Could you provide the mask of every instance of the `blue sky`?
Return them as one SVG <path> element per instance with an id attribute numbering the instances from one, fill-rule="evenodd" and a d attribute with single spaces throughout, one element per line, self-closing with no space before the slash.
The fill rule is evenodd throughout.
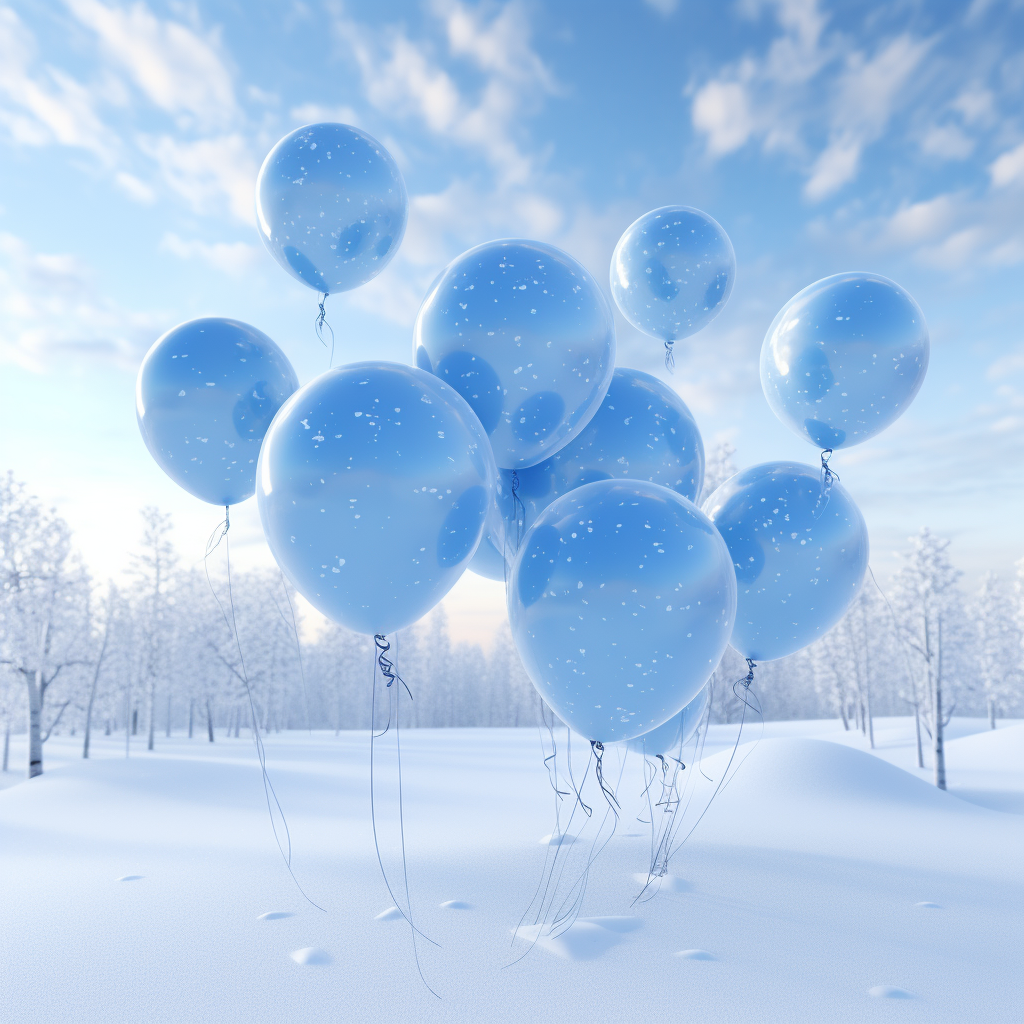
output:
<path id="1" fill-rule="evenodd" d="M 112 0 L 32 0 L 0 8 L 0 461 L 63 511 L 96 573 L 119 572 L 138 533 L 138 507 L 151 502 L 174 512 L 181 548 L 198 553 L 218 514 L 175 488 L 148 458 L 134 422 L 133 383 L 140 355 L 163 330 L 195 315 L 227 315 L 254 323 L 284 346 L 304 382 L 327 366 L 313 330 L 315 296 L 286 276 L 260 247 L 251 210 L 255 173 L 271 144 L 299 124 L 328 119 L 352 122 L 384 141 L 403 168 L 411 198 L 409 231 L 397 258 L 373 283 L 327 302 L 340 359 L 410 359 L 410 329 L 419 300 L 443 264 L 473 244 L 503 236 L 535 237 L 570 250 L 604 283 L 614 242 L 634 217 L 655 206 L 678 202 L 706 209 L 727 229 L 736 249 L 739 275 L 729 306 L 711 326 L 678 348 L 675 385 L 697 416 L 707 445 L 728 438 L 741 466 L 777 458 L 817 459 L 813 450 L 774 419 L 760 391 L 756 362 L 764 332 L 781 305 L 800 288 L 827 274 L 859 268 L 889 275 L 910 290 L 925 311 L 934 342 L 928 380 L 908 414 L 878 438 L 837 456 L 833 463 L 869 521 L 875 563 L 885 576 L 906 536 L 925 524 L 954 538 L 953 554 L 970 581 L 1021 557 L 1024 435 L 1024 7 L 1019 3 L 824 3 L 796 0 L 460 3 L 456 1 L 117 3 Z M 472 578 L 459 585 L 448 605 L 457 633 L 487 632 L 501 614 L 501 587 Z M 618 363 L 663 374 L 660 347 L 618 319 Z M 253 563 L 266 558 L 252 501 L 236 515 L 238 558 Z"/>

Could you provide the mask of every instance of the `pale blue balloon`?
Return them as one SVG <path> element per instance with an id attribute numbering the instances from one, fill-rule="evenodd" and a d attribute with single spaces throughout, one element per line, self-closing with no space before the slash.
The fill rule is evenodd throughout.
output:
<path id="1" fill-rule="evenodd" d="M 630 480 L 607 480 L 586 484 L 556 499 L 541 514 L 526 536 L 513 564 L 506 593 L 513 636 L 525 668 L 544 700 L 571 729 L 590 740 L 607 743 L 641 736 L 678 714 L 704 686 L 728 645 L 736 608 L 736 582 L 727 545 L 707 517 L 688 500 L 659 484 Z"/>
<path id="2" fill-rule="evenodd" d="M 628 749 L 652 758 L 659 755 L 670 756 L 682 761 L 683 748 L 696 732 L 706 711 L 710 694 L 709 686 L 705 684 L 698 694 L 683 709 L 679 714 L 662 725 L 635 739 L 628 741 Z"/>
<path id="3" fill-rule="evenodd" d="M 665 206 L 646 213 L 627 228 L 613 251 L 610 273 L 612 295 L 625 318 L 640 331 L 668 343 L 689 337 L 708 325 L 722 310 L 732 291 L 736 272 L 736 261 L 732 243 L 722 227 L 705 212 L 686 206 Z"/>
<path id="4" fill-rule="evenodd" d="M 469 406 L 445 383 L 416 368 L 385 362 L 361 362 L 328 371 L 299 390 L 282 409 L 269 430 L 260 459 L 257 496 L 264 533 L 276 561 L 293 585 L 315 608 L 340 625 L 360 633 L 388 633 L 412 624 L 439 602 L 462 574 L 479 545 L 494 496 L 496 469 L 482 428 Z"/>
<path id="5" fill-rule="evenodd" d="M 180 486 L 203 501 L 222 506 L 233 505 L 254 495 L 257 463 L 264 436 L 277 411 L 298 386 L 297 376 L 285 354 L 266 334 L 243 322 L 221 318 L 201 318 L 174 327 L 155 342 L 142 361 L 136 383 L 136 412 L 143 439 L 157 463 Z"/>
<path id="6" fill-rule="evenodd" d="M 763 341 L 760 363 L 762 387 L 773 412 L 785 424 L 819 448 L 839 449 L 859 443 L 882 431 L 906 410 L 923 383 L 929 360 L 929 335 L 922 311 L 912 297 L 897 284 L 876 274 L 843 273 L 818 281 L 798 293 L 778 312 Z"/>
<path id="7" fill-rule="evenodd" d="M 522 518 L 524 528 L 529 528 L 546 506 L 557 497 L 583 484 L 598 480 L 625 478 L 650 481 L 667 487 L 695 502 L 702 487 L 704 470 L 704 447 L 697 425 L 688 407 L 675 391 L 653 376 L 638 370 L 616 368 L 608 391 L 597 413 L 576 437 L 541 464 L 518 472 L 519 508 L 511 500 L 512 481 L 510 471 L 500 472 L 504 485 L 502 500 L 507 535 L 514 534 L 517 514 Z"/>
<path id="8" fill-rule="evenodd" d="M 507 574 L 506 558 L 486 533 L 467 568 L 475 574 L 494 581 L 505 582 Z"/>
<path id="9" fill-rule="evenodd" d="M 272 255 L 289 274 L 319 292 L 332 293 L 356 288 L 378 275 L 397 252 L 406 228 L 408 205 L 405 183 L 397 165 L 386 149 L 366 132 L 341 123 L 318 123 L 299 128 L 284 137 L 272 149 L 262 165 L 256 184 L 256 211 L 259 234 Z"/>
<path id="10" fill-rule="evenodd" d="M 595 413 L 607 391 L 614 365 L 615 339 L 612 310 L 593 277 L 579 262 L 555 247 L 534 241 L 500 240 L 474 247 L 454 260 L 430 289 L 419 311 L 414 330 L 415 364 L 445 380 L 468 401 L 487 430 L 498 467 L 518 469 L 538 464 L 576 436 Z"/>
<path id="11" fill-rule="evenodd" d="M 864 518 L 844 487 L 834 478 L 824 487 L 819 469 L 793 462 L 774 462 L 755 466 L 733 476 L 709 496 L 702 506 L 729 546 L 739 588 L 736 622 L 730 644 L 744 657 L 757 661 L 774 660 L 796 652 L 821 637 L 841 619 L 860 589 L 868 565 L 869 541 Z"/>

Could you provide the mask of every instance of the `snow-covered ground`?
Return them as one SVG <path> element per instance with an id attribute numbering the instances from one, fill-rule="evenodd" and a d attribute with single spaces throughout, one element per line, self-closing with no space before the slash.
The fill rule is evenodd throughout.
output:
<path id="1" fill-rule="evenodd" d="M 1024 1020 L 1024 724 L 954 719 L 946 746 L 950 792 L 938 792 L 916 766 L 912 720 L 876 720 L 877 751 L 835 722 L 768 723 L 757 747 L 740 747 L 742 764 L 671 865 L 672 878 L 636 902 L 651 855 L 641 759 L 608 750 L 604 767 L 624 806 L 617 832 L 591 867 L 579 921 L 558 938 L 526 925 L 513 945 L 513 933 L 557 848 L 539 842 L 554 826 L 554 799 L 536 730 L 425 730 L 402 732 L 405 837 L 415 922 L 438 946 L 417 942 L 424 977 L 442 998 L 434 999 L 417 975 L 409 931 L 381 879 L 370 824 L 367 733 L 273 735 L 266 739 L 268 769 L 291 828 L 295 877 L 320 911 L 302 897 L 274 845 L 258 763 L 248 739 L 159 738 L 154 755 L 137 742 L 126 761 L 122 738 L 94 739 L 94 758 L 83 763 L 77 738 L 55 737 L 46 744 L 47 774 L 0 792 L 0 1020 L 7 1024 L 75 1022 L 547 1021 L 1017 1022 Z M 391 735 L 379 746 L 376 811 L 382 856 L 400 903 L 403 896 L 393 747 Z M 584 794 L 594 818 L 577 808 L 567 831 L 580 839 L 559 849 L 563 889 L 581 872 L 606 809 L 590 770 Z M 687 817 L 694 821 L 728 759 L 735 728 L 714 726 L 706 750 Z M 575 745 L 575 779 L 586 771 L 587 752 Z M 20 769 L 23 739 L 13 737 L 12 761 Z"/>

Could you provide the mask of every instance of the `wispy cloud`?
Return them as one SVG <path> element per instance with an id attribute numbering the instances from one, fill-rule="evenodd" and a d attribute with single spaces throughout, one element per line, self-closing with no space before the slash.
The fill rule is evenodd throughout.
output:
<path id="1" fill-rule="evenodd" d="M 160 243 L 160 249 L 185 260 L 198 260 L 232 277 L 241 278 L 251 271 L 263 255 L 262 250 L 257 246 L 240 241 L 208 243 L 197 239 L 187 240 L 183 239 L 173 232 L 166 233 Z"/>

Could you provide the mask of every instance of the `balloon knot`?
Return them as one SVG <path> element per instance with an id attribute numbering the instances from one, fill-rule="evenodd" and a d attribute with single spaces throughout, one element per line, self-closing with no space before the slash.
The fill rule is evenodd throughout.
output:
<path id="1" fill-rule="evenodd" d="M 671 339 L 664 342 L 665 348 L 665 355 L 664 357 L 666 370 L 670 373 L 673 373 L 675 368 L 674 343 Z"/>

